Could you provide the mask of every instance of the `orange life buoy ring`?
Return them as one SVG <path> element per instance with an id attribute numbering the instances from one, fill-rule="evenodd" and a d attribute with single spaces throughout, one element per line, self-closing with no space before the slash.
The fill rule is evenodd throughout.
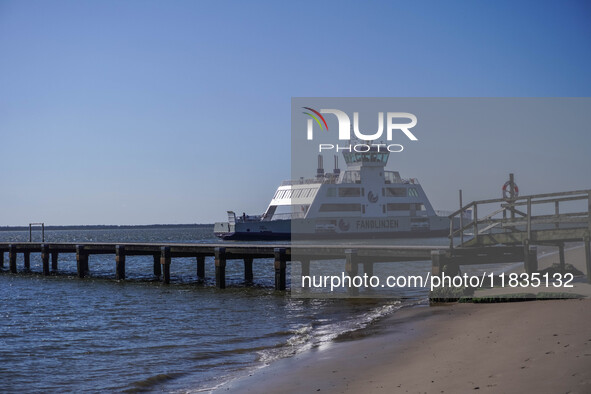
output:
<path id="1" fill-rule="evenodd" d="M 503 186 L 502 190 L 504 199 L 508 199 L 511 198 L 511 193 L 515 199 L 519 194 L 519 189 L 517 185 L 518 184 L 513 183 L 513 192 L 512 194 L 510 189 L 511 183 L 510 181 L 507 181 Z"/>

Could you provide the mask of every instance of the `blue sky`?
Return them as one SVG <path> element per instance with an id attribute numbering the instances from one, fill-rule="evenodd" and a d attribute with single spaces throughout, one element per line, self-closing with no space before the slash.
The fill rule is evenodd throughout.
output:
<path id="1" fill-rule="evenodd" d="M 262 213 L 279 182 L 290 177 L 290 97 L 336 96 L 433 97 L 490 97 L 588 96 L 591 89 L 591 7 L 587 1 L 454 1 L 322 2 L 130 1 L 0 1 L 0 225 L 24 225 L 32 221 L 59 224 L 205 223 L 225 219 L 225 210 Z M 415 168 L 408 162 L 405 175 L 419 177 L 429 193 L 429 165 L 445 174 L 445 164 L 433 163 Z M 454 209 L 458 185 L 447 194 L 429 196 L 437 209 Z M 589 167 L 588 157 L 563 161 L 559 155 L 556 161 L 566 175 L 573 164 L 581 168 Z M 591 146 L 590 134 L 570 130 L 573 146 Z M 474 179 L 470 184 L 474 198 L 480 198 L 477 192 L 498 179 Z M 591 188 L 590 174 L 582 173 L 572 186 Z M 541 159 L 539 150 L 525 154 L 523 161 Z M 549 191 L 538 184 L 530 189 Z M 490 173 L 490 167 L 472 168 Z"/>

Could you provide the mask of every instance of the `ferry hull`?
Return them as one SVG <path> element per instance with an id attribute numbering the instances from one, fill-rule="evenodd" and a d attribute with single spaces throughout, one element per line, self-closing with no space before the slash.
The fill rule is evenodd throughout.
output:
<path id="1" fill-rule="evenodd" d="M 321 234 L 296 234 L 295 238 L 303 240 L 322 239 L 334 240 L 337 239 L 374 239 L 397 238 L 427 238 L 444 237 L 448 235 L 450 231 L 442 230 L 422 232 L 409 231 L 405 232 L 401 231 L 388 233 L 384 232 L 341 234 L 343 233 Z M 269 233 L 235 232 L 233 233 L 216 234 L 220 239 L 231 241 L 277 241 L 292 240 L 292 233 Z"/>
<path id="2" fill-rule="evenodd" d="M 224 240 L 293 240 L 330 239 L 367 239 L 400 238 L 418 238 L 443 237 L 449 235 L 449 219 L 445 217 L 431 217 L 427 226 L 413 226 L 409 217 L 392 218 L 378 218 L 359 220 L 355 219 L 350 221 L 337 221 L 335 226 L 327 226 L 326 221 L 310 220 L 298 220 L 293 223 L 289 220 L 266 221 L 245 223 L 237 223 L 233 225 L 226 223 L 216 223 L 215 235 Z M 454 222 L 454 228 L 459 228 L 459 222 Z"/>
<path id="3" fill-rule="evenodd" d="M 224 240 L 249 241 L 270 241 L 291 240 L 291 233 L 266 233 L 262 232 L 258 233 L 248 232 L 234 232 L 230 233 L 216 233 L 215 235 Z"/>

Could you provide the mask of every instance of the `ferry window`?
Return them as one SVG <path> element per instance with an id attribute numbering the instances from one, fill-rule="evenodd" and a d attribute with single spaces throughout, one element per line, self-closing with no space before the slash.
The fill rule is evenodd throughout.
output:
<path id="1" fill-rule="evenodd" d="M 352 187 L 342 187 L 338 189 L 338 196 L 341 197 L 360 197 L 361 195 L 361 189 L 357 187 L 358 188 Z"/>
<path id="2" fill-rule="evenodd" d="M 398 172 L 392 171 L 386 171 L 384 174 L 385 183 L 387 184 L 402 183 L 402 181 L 400 177 Z"/>
<path id="3" fill-rule="evenodd" d="M 333 186 L 332 188 L 328 188 L 327 191 L 327 197 L 336 197 L 336 190 Z"/>
<path id="4" fill-rule="evenodd" d="M 420 203 L 422 204 L 415 204 L 415 207 L 416 211 L 424 211 L 426 210 L 424 204 Z"/>
<path id="5" fill-rule="evenodd" d="M 314 197 L 316 194 L 318 190 L 319 189 L 310 189 L 309 197 L 310 195 L 310 197 Z"/>
<path id="6" fill-rule="evenodd" d="M 418 192 L 416 188 L 409 188 L 408 191 L 409 196 L 414 197 L 418 197 Z"/>
<path id="7" fill-rule="evenodd" d="M 343 177 L 343 183 L 360 183 L 360 175 L 359 171 L 352 171 L 348 170 L 350 171 L 346 171 Z"/>
<path id="8" fill-rule="evenodd" d="M 292 194 L 292 198 L 298 198 L 300 197 L 303 190 L 304 189 L 297 189 L 293 190 Z"/>
<path id="9" fill-rule="evenodd" d="M 396 178 L 393 173 L 393 172 L 388 171 L 384 173 L 385 184 L 399 183 L 396 180 Z"/>
<path id="10" fill-rule="evenodd" d="M 409 211 L 410 209 L 410 204 L 400 203 L 391 203 L 387 204 L 387 210 L 390 211 Z"/>
<path id="11" fill-rule="evenodd" d="M 322 212 L 359 212 L 361 209 L 361 204 L 322 204 L 320 207 L 319 211 Z"/>
<path id="12" fill-rule="evenodd" d="M 348 165 L 350 164 L 364 162 L 375 162 L 386 163 L 388 159 L 389 153 L 385 152 L 346 152 L 342 154 L 344 155 L 345 161 Z"/>
<path id="13" fill-rule="evenodd" d="M 348 164 L 348 165 L 352 163 L 351 156 L 351 154 L 349 153 L 343 153 L 343 156 L 345 160 L 346 164 Z"/>
<path id="14" fill-rule="evenodd" d="M 388 187 L 386 188 L 385 189 L 385 196 L 388 197 L 406 197 L 407 195 L 407 189 L 405 188 L 398 188 Z"/>
<path id="15" fill-rule="evenodd" d="M 277 199 L 282 199 L 291 198 L 291 194 L 292 190 L 290 189 L 286 190 L 281 190 L 278 194 Z"/>

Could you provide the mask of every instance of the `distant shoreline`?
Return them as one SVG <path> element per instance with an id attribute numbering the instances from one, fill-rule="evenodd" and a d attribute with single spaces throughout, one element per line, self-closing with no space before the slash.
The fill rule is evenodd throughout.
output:
<path id="1" fill-rule="evenodd" d="M 147 229 L 170 228 L 197 228 L 212 227 L 213 223 L 209 224 L 161 224 L 139 225 L 61 225 L 63 226 L 55 225 L 46 225 L 44 230 L 99 230 L 122 229 Z M 29 231 L 29 226 L 0 226 L 0 231 Z M 34 229 L 37 230 L 39 226 L 35 226 Z"/>

